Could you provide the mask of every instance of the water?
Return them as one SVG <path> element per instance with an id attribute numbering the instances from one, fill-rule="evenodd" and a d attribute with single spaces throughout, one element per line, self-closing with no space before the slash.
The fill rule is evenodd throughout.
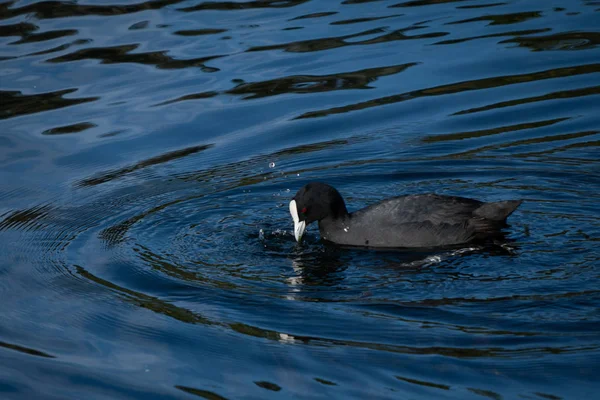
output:
<path id="1" fill-rule="evenodd" d="M 0 4 L 0 319 L 0 392 L 5 399 L 353 398 L 358 399 L 589 399 L 597 392 L 600 355 L 600 251 L 600 152 L 600 13 L 598 1 L 293 1 L 22 1 Z M 405 193 L 437 192 L 492 200 L 522 198 L 527 201 L 509 218 L 511 245 L 496 249 L 463 248 L 457 251 L 393 252 L 336 249 L 323 246 L 313 225 L 302 247 L 295 244 L 287 204 L 301 185 L 317 178 L 340 189 L 352 211 L 384 197 Z"/>

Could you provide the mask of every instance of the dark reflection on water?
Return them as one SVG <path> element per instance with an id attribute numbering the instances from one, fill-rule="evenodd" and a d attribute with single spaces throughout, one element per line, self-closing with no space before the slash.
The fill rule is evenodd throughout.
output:
<path id="1" fill-rule="evenodd" d="M 207 67 L 203 64 L 221 56 L 213 56 L 182 60 L 173 59 L 164 52 L 132 53 L 138 48 L 137 44 L 104 48 L 91 48 L 77 51 L 67 55 L 54 58 L 47 60 L 47 62 L 60 63 L 91 59 L 98 59 L 107 64 L 116 63 L 136 63 L 156 66 L 157 68 L 168 69 L 177 69 L 193 67 L 199 67 L 206 72 L 214 72 L 218 69 Z"/>
<path id="2" fill-rule="evenodd" d="M 295 118 L 312 118 L 353 111 L 409 100 L 425 96 L 437 96 L 457 93 L 465 91 L 488 89 L 508 85 L 572 76 L 576 75 L 596 73 L 600 72 L 600 64 L 591 64 L 575 67 L 570 67 L 527 74 L 489 78 L 473 81 L 462 82 L 453 84 L 418 90 L 413 92 L 404 93 L 371 100 L 364 102 L 329 109 L 321 111 L 312 111 L 301 115 Z M 456 114 L 459 114 L 485 110 L 485 108 L 481 108 L 476 110 L 461 111 Z M 590 89 L 585 88 L 583 93 L 595 94 L 594 88 Z M 523 102 L 536 101 L 530 99 L 520 99 L 516 103 Z M 549 98 L 560 98 L 562 94 L 550 95 Z"/>
<path id="3" fill-rule="evenodd" d="M 337 12 L 321 12 L 317 13 L 314 13 L 303 15 L 289 19 L 289 21 L 299 20 L 300 19 L 315 18 L 326 17 L 328 16 L 337 14 Z"/>
<path id="4" fill-rule="evenodd" d="M 309 0 L 259 0 L 261 1 L 219 2 L 202 2 L 194 6 L 180 8 L 179 10 L 188 12 L 206 10 L 240 10 L 260 8 L 280 8 L 297 6 L 308 1 Z"/>
<path id="5" fill-rule="evenodd" d="M 416 65 L 415 63 L 369 69 L 332 75 L 318 76 L 292 76 L 268 81 L 252 83 L 243 83 L 226 93 L 242 95 L 249 94 L 245 99 L 257 98 L 288 93 L 312 93 L 343 89 L 369 88 L 368 84 L 380 77 L 399 73 L 412 66 Z"/>
<path id="6" fill-rule="evenodd" d="M 19 44 L 42 41 L 51 40 L 67 36 L 77 35 L 75 34 L 79 33 L 75 30 L 55 30 L 57 31 L 52 31 L 40 33 L 31 33 L 27 32 L 21 40 L 11 43 L 14 44 Z"/>
<path id="7" fill-rule="evenodd" d="M 218 95 L 218 93 L 216 92 L 203 92 L 199 93 L 191 94 L 183 96 L 182 96 L 178 98 L 166 101 L 155 105 L 156 106 L 161 106 L 179 102 L 183 101 L 203 99 L 213 97 Z"/>
<path id="8" fill-rule="evenodd" d="M 598 391 L 597 366 L 600 361 L 599 305 L 600 175 L 598 7 L 595 2 L 480 2 L 468 0 L 226 1 L 20 1 L 0 2 L 0 308 L 1 398 L 83 398 L 206 399 L 265 398 L 473 398 L 592 398 Z M 455 248 L 381 250 L 340 247 L 320 241 L 317 226 L 311 226 L 302 245 L 295 243 L 287 202 L 303 184 L 319 179 L 336 185 L 353 211 L 381 198 L 407 193 L 436 192 L 488 200 L 525 199 L 523 205 L 510 218 L 500 241 Z"/>
<path id="9" fill-rule="evenodd" d="M 504 2 L 499 2 L 497 3 L 477 4 L 473 4 L 457 6 L 457 9 L 465 9 L 484 8 L 495 7 L 505 5 L 508 3 Z"/>
<path id="10" fill-rule="evenodd" d="M 197 36 L 215 34 L 222 33 L 228 31 L 225 29 L 200 29 L 196 30 L 183 30 L 174 32 L 174 34 L 184 36 Z"/>
<path id="11" fill-rule="evenodd" d="M 531 37 L 519 37 L 505 41 L 505 43 L 516 43 L 521 46 L 530 48 L 535 51 L 554 50 L 577 50 L 594 48 L 600 44 L 600 32 L 568 32 L 543 36 Z"/>
<path id="12" fill-rule="evenodd" d="M 111 181 L 112 180 L 117 179 L 141 169 L 159 164 L 164 163 L 209 149 L 212 145 L 205 145 L 201 146 L 195 146 L 187 148 L 166 153 L 161 155 L 137 162 L 136 164 L 115 170 L 102 173 L 99 176 L 86 179 L 77 183 L 78 186 L 92 186 Z"/>
<path id="13" fill-rule="evenodd" d="M 568 120 L 570 118 L 557 118 L 555 119 L 531 122 L 527 123 L 496 127 L 494 128 L 474 131 L 466 132 L 460 132 L 449 134 L 430 136 L 423 137 L 423 141 L 428 142 L 450 141 L 468 139 L 500 134 L 515 131 L 538 128 L 541 127 L 548 126 Z"/>
<path id="14" fill-rule="evenodd" d="M 54 128 L 49 129 L 43 132 L 43 134 L 48 135 L 58 135 L 76 133 L 98 126 L 94 124 L 88 122 L 84 122 L 80 123 Z"/>
<path id="15" fill-rule="evenodd" d="M 538 29 L 519 31 L 513 31 L 503 32 L 485 35 L 471 37 L 458 39 L 446 40 L 442 40 L 434 44 L 455 44 L 469 41 L 474 40 L 490 38 L 498 37 L 509 36 L 530 35 L 540 33 L 549 32 L 551 28 L 546 28 L 542 29 Z"/>
<path id="16" fill-rule="evenodd" d="M 502 25 L 520 23 L 526 21 L 530 19 L 537 18 L 541 17 L 541 12 L 537 11 L 532 12 L 526 12 L 516 13 L 497 15 L 489 15 L 467 19 L 453 22 L 448 24 L 460 24 L 472 22 L 485 21 L 490 21 L 488 25 Z"/>
<path id="17" fill-rule="evenodd" d="M 9 44 L 21 44 L 55 39 L 66 36 L 69 36 L 77 34 L 77 30 L 70 29 L 66 30 L 58 30 L 40 33 L 32 33 L 39 29 L 38 26 L 28 23 L 22 22 L 14 25 L 6 25 L 0 26 L 0 36 L 21 36 L 21 39 Z"/>
<path id="18" fill-rule="evenodd" d="M 433 5 L 437 5 L 447 3 L 464 2 L 469 0 L 414 0 L 412 1 L 408 1 L 395 4 L 390 6 L 391 7 L 413 7 Z"/>
<path id="19" fill-rule="evenodd" d="M 407 35 L 404 33 L 425 27 L 415 26 L 384 34 L 385 30 L 381 28 L 369 30 L 346 36 L 324 38 L 312 40 L 300 41 L 276 45 L 252 47 L 246 51 L 264 51 L 282 49 L 289 52 L 310 52 L 328 50 L 346 46 L 376 44 L 401 40 L 434 38 L 447 35 L 447 32 L 435 32 L 418 35 Z M 347 41 L 358 37 L 374 35 L 377 34 L 383 34 L 377 37 L 360 41 Z"/>
<path id="20" fill-rule="evenodd" d="M 39 94 L 25 95 L 19 91 L 0 91 L 0 95 L 2 99 L 2 108 L 0 115 L 2 119 L 14 117 L 22 115 L 56 109 L 97 100 L 97 97 L 77 98 L 66 98 L 63 96 L 77 92 L 77 89 L 66 89 L 59 91 Z"/>
<path id="21" fill-rule="evenodd" d="M 50 49 L 32 53 L 27 55 L 30 56 L 36 56 L 48 54 L 65 50 L 71 47 L 72 46 L 84 45 L 91 42 L 91 40 L 89 39 L 79 39 L 70 43 L 64 44 Z"/>
<path id="22" fill-rule="evenodd" d="M 55 358 L 55 357 L 46 353 L 37 350 L 24 347 L 8 343 L 0 342 L 0 347 L 4 347 L 4 348 L 12 350 L 17 351 L 30 355 L 49 358 Z"/>
<path id="23" fill-rule="evenodd" d="M 486 111 L 491 109 L 515 106 L 516 105 L 542 101 L 569 98 L 576 98 L 586 96 L 592 96 L 600 93 L 600 86 L 595 86 L 593 87 L 587 87 L 582 89 L 578 89 L 554 92 L 540 96 L 530 97 L 507 101 L 461 111 L 457 112 L 456 115 L 473 113 L 477 112 Z"/>
<path id="24" fill-rule="evenodd" d="M 10 1 L 0 4 L 0 18 L 5 19 L 12 18 L 21 15 L 33 14 L 37 19 L 58 18 L 95 15 L 102 16 L 115 16 L 123 14 L 136 13 L 141 11 L 161 9 L 170 6 L 175 5 L 182 2 L 182 0 L 154 0 L 152 1 L 140 2 L 136 4 L 124 5 L 90 5 L 61 1 L 45 1 L 37 2 L 19 7 L 17 1 Z"/>
<path id="25" fill-rule="evenodd" d="M 201 397 L 202 398 L 212 400 L 226 400 L 226 398 L 219 395 L 213 392 L 205 390 L 197 389 L 189 387 L 181 386 L 177 385 L 176 388 L 190 394 Z"/>

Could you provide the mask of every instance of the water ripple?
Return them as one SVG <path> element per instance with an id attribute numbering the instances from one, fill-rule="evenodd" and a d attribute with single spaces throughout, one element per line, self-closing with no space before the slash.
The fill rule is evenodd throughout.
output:
<path id="1" fill-rule="evenodd" d="M 0 367 L 4 388 L 19 398 L 61 397 L 162 398 L 196 397 L 214 399 L 275 396 L 300 399 L 317 392 L 332 398 L 592 398 L 598 390 L 596 378 L 600 352 L 598 321 L 600 258 L 595 246 L 600 240 L 598 151 L 600 144 L 597 1 L 550 4 L 542 1 L 384 0 L 307 1 L 303 0 L 21 1 L 0 3 L 0 241 L 1 351 L 6 360 Z M 341 248 L 321 242 L 317 226 L 311 225 L 301 246 L 296 243 L 287 206 L 296 189 L 315 179 L 336 185 L 351 211 L 398 194 L 433 192 L 488 200 L 524 199 L 504 230 L 506 241 L 487 246 L 393 251 Z"/>
<path id="2" fill-rule="evenodd" d="M 17 116 L 62 108 L 98 100 L 98 97 L 65 98 L 64 96 L 78 91 L 74 88 L 72 89 L 66 89 L 54 92 L 26 95 L 19 91 L 0 91 L 0 95 L 3 99 L 3 110 L 0 111 L 0 119 L 11 118 Z"/>
<path id="3" fill-rule="evenodd" d="M 542 36 L 528 37 L 518 37 L 507 40 L 501 43 L 516 43 L 520 46 L 530 48 L 534 51 L 567 50 L 580 50 L 594 48 L 600 44 L 600 33 L 596 32 L 568 32 L 562 33 Z"/>
<path id="4" fill-rule="evenodd" d="M 300 41 L 275 45 L 261 46 L 250 47 L 247 51 L 251 52 L 283 49 L 288 52 L 311 52 L 328 50 L 348 46 L 377 44 L 382 43 L 403 40 L 412 40 L 433 38 L 447 35 L 447 32 L 434 32 L 418 35 L 406 35 L 405 32 L 409 32 L 418 29 L 424 29 L 424 26 L 414 26 L 397 30 L 389 33 L 385 33 L 385 29 L 379 28 L 369 30 L 349 35 Z M 359 41 L 351 40 L 359 37 L 377 35 L 382 34 L 374 38 L 366 39 Z"/>
<path id="5" fill-rule="evenodd" d="M 284 78 L 275 79 L 268 81 L 249 83 L 242 83 L 232 89 L 227 91 L 228 94 L 245 95 L 244 99 L 251 99 L 290 93 L 313 93 L 346 89 L 371 88 L 367 85 L 383 76 L 393 75 L 401 72 L 412 66 L 417 65 L 416 63 L 409 63 L 400 65 L 368 69 L 331 75 L 315 76 L 288 76 Z"/>
<path id="6" fill-rule="evenodd" d="M 437 96 L 458 93 L 466 91 L 487 89 L 509 85 L 531 82 L 547 79 L 554 79 L 585 74 L 590 74 L 600 72 L 600 64 L 590 64 L 586 65 L 548 70 L 525 74 L 487 78 L 471 81 L 462 82 L 409 92 L 371 100 L 364 102 L 324 110 L 308 112 L 300 115 L 295 119 L 322 117 L 333 114 L 344 113 L 387 104 L 391 104 L 426 96 Z M 591 94 L 595 94 L 593 88 Z"/>
<path id="7" fill-rule="evenodd" d="M 146 10 L 159 9 L 182 2 L 182 0 L 160 0 L 156 1 L 150 1 L 129 5 L 108 5 L 104 6 L 92 5 L 82 5 L 64 1 L 46 1 L 38 2 L 20 7 L 12 7 L 17 1 L 10 1 L 0 4 L 0 19 L 7 19 L 22 15 L 33 14 L 37 19 L 60 18 L 94 15 L 105 16 L 113 16 L 125 14 L 135 13 Z"/>
<path id="8" fill-rule="evenodd" d="M 161 69 L 179 69 L 193 67 L 197 67 L 206 72 L 216 72 L 218 69 L 206 66 L 206 62 L 223 56 L 210 56 L 184 60 L 180 59 L 175 59 L 167 55 L 166 52 L 158 52 L 132 53 L 140 46 L 135 44 L 111 47 L 82 49 L 72 53 L 47 60 L 47 62 L 54 63 L 60 63 L 84 60 L 89 59 L 96 59 L 101 60 L 103 64 L 124 63 L 136 63 L 155 66 Z"/>

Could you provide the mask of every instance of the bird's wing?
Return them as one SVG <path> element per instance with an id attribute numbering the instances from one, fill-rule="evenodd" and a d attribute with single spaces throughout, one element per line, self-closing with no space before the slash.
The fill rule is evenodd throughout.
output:
<path id="1" fill-rule="evenodd" d="M 410 195 L 391 198 L 375 204 L 353 213 L 353 217 L 360 219 L 365 218 L 381 224 L 384 226 L 421 223 L 431 223 L 433 226 L 442 224 L 447 225 L 461 224 L 473 216 L 472 212 L 483 204 L 479 201 L 466 198 L 450 196 L 443 196 L 432 194 L 422 194 L 420 195 Z"/>

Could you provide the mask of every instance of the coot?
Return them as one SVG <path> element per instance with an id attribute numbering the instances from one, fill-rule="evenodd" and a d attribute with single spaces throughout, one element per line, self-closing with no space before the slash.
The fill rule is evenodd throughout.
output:
<path id="1" fill-rule="evenodd" d="M 501 230 L 506 224 L 506 218 L 521 204 L 523 200 L 512 200 L 487 203 L 468 198 L 430 194 L 406 195 L 387 199 L 352 213 L 348 213 L 344 200 L 338 191 L 331 186 L 320 182 L 312 182 L 301 188 L 290 202 L 290 212 L 294 222 L 294 232 L 296 240 L 300 242 L 308 224 L 318 220 L 321 239 L 341 245 L 392 248 L 410 248 L 448 246 L 493 239 L 501 235 Z"/>

